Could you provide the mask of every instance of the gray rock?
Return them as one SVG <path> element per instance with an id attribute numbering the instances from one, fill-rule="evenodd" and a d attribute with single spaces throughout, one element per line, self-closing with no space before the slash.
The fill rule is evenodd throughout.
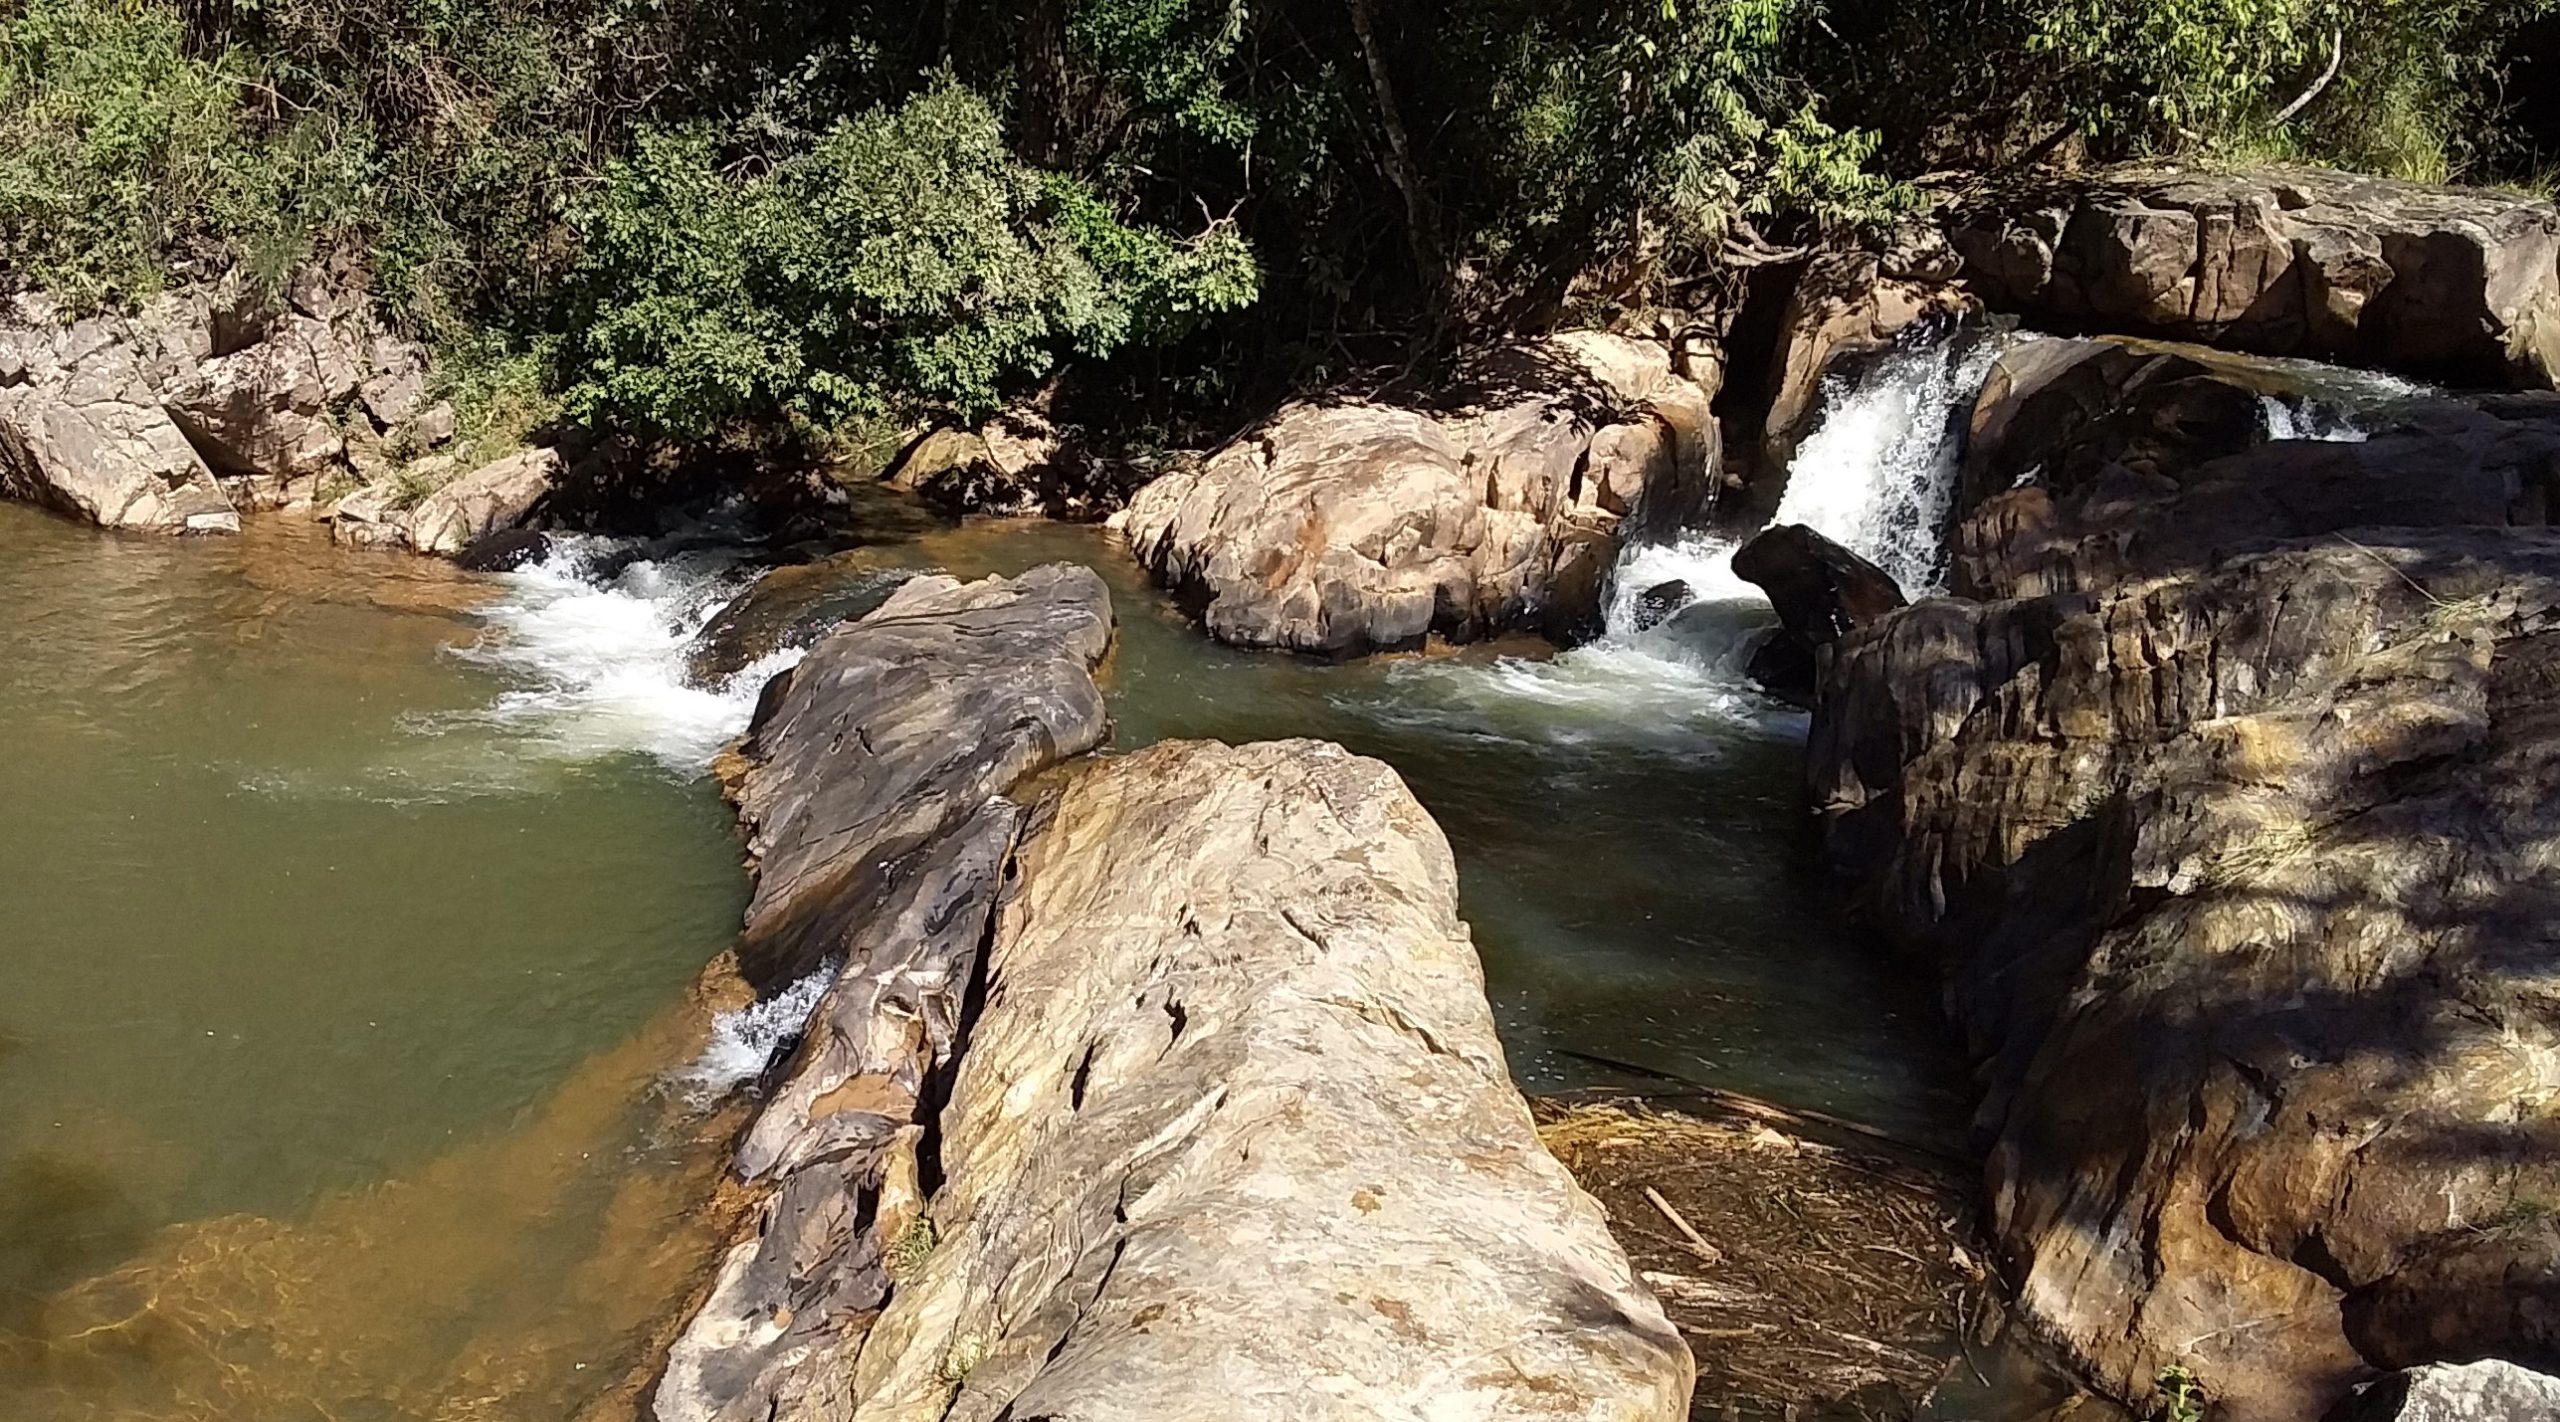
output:
<path id="1" fill-rule="evenodd" d="M 1561 639 L 1594 631 L 1619 532 L 1634 522 L 1675 526 L 1704 502 L 1717 459 L 1709 390 L 1673 373 L 1667 346 L 1584 331 L 1496 353 L 1452 396 L 1458 408 L 1435 412 L 1365 403 L 1292 405 L 1198 465 L 1150 482 L 1114 520 L 1155 580 L 1198 603 L 1210 634 L 1237 645 L 1346 656 L 1418 646 L 1432 634 L 1465 641 L 1515 629 L 1542 629 Z"/>
<path id="2" fill-rule="evenodd" d="M 162 395 L 168 411 L 210 461 L 226 473 L 294 478 L 313 474 L 341 460 L 346 447 L 328 408 L 355 390 L 356 362 L 327 323 L 296 314 L 279 323 L 265 340 L 231 355 L 208 357 L 175 380 Z"/>
<path id="3" fill-rule="evenodd" d="M 2493 1358 L 2467 1364 L 2434 1364 L 2410 1369 L 2365 1388 L 2338 1422 L 2549 1422 L 2560 1417 L 2560 1380 Z"/>
<path id="4" fill-rule="evenodd" d="M 19 385 L 0 390 L 0 492 L 108 527 L 168 532 L 237 532 L 238 518 L 230 499 L 178 427 L 155 402 L 110 390 L 75 386 Z"/>
<path id="5" fill-rule="evenodd" d="M 939 576 L 911 580 L 868 616 L 818 642 L 796 668 L 773 681 L 744 744 L 734 796 L 759 868 L 740 955 L 751 979 L 771 987 L 797 978 L 836 952 L 846 924 L 860 920 L 889 889 L 901 858 L 935 842 L 1026 773 L 1101 744 L 1108 718 L 1089 671 L 1108 647 L 1113 624 L 1107 589 L 1091 570 L 1060 565 L 966 585 Z"/>

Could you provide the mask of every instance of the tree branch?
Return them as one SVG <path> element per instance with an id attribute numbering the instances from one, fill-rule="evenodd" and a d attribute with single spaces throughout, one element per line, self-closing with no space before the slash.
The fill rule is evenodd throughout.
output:
<path id="1" fill-rule="evenodd" d="M 2320 95 L 2339 73 L 2343 54 L 2343 28 L 2333 29 L 2329 60 L 2325 69 L 2311 85 L 2274 116 L 2273 123 L 2280 126 L 2293 118 Z"/>

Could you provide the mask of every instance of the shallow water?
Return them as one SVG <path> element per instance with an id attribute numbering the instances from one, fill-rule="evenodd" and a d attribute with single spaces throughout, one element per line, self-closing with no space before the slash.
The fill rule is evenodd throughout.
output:
<path id="1" fill-rule="evenodd" d="M 725 808 L 699 777 L 627 749 L 564 757 L 485 715 L 514 679 L 458 655 L 483 639 L 489 584 L 420 560 L 341 553 L 291 521 L 260 521 L 238 540 L 167 542 L 101 535 L 13 506 L 0 506 L 0 729 L 0 1212 L 0 1418 L 459 1417 L 472 1372 L 504 1354 L 522 1363 L 539 1329 L 570 1356 L 526 1394 L 566 1385 L 628 1341 L 571 1301 L 613 1211 L 647 1213 L 645 1182 L 693 1177 L 689 1160 L 652 1157 L 644 1104 L 685 988 L 732 935 L 745 890 Z M 693 1201 L 669 1199 L 660 1223 L 684 1218 Z"/>

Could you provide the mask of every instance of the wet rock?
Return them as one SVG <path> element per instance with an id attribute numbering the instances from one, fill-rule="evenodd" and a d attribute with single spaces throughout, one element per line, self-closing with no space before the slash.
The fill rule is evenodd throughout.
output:
<path id="1" fill-rule="evenodd" d="M 1634 622 L 1637 631 L 1649 630 L 1661 624 L 1692 600 L 1692 590 L 1685 580 L 1673 579 L 1649 587 L 1638 594 L 1634 606 Z"/>
<path id="2" fill-rule="evenodd" d="M 1955 219 L 1950 232 L 1970 282 L 1997 308 L 2068 326 L 2196 340 L 2240 350 L 2382 366 L 2460 383 L 2549 387 L 2560 374 L 2560 215 L 2550 203 L 2502 192 L 2426 187 L 2329 171 L 2273 169 L 2247 174 L 2209 174 L 2154 168 L 2103 173 L 2076 186 L 2010 196 Z"/>
<path id="3" fill-rule="evenodd" d="M 1825 646 L 1905 605 L 1907 601 L 1896 580 L 1868 560 L 1806 526 L 1791 524 L 1771 526 L 1736 551 L 1731 565 L 1736 575 L 1764 589 L 1787 631 L 1809 647 Z"/>
<path id="4" fill-rule="evenodd" d="M 993 578 L 965 585 L 940 576 L 911 579 L 866 617 L 818 642 L 799 666 L 771 683 L 739 755 L 747 768 L 733 794 L 759 866 L 741 954 L 753 982 L 770 987 L 801 977 L 832 952 L 844 928 L 889 889 L 898 858 L 932 842 L 1024 775 L 1099 744 L 1108 726 L 1090 671 L 1107 649 L 1113 625 L 1107 589 L 1091 570 L 1054 564 L 1011 579 Z M 835 758 L 848 743 L 862 752 L 843 763 Z"/>
<path id="5" fill-rule="evenodd" d="M 1294 404 L 1197 465 L 1151 481 L 1114 520 L 1154 579 L 1198 607 L 1211 635 L 1236 645 L 1344 656 L 1419 646 L 1432 634 L 1463 641 L 1514 629 L 1538 629 L 1563 639 L 1595 631 L 1615 539 L 1634 527 L 1676 523 L 1704 502 L 1717 457 L 1708 390 L 1674 373 L 1666 345 L 1578 332 L 1497 352 L 1469 370 L 1441 410 L 1364 403 Z"/>
<path id="6" fill-rule="evenodd" d="M 521 524 L 550 492 L 561 471 L 561 458 L 554 449 L 537 448 L 510 455 L 455 478 L 424 497 L 403 521 L 408 543 L 420 552 L 451 555 L 490 533 Z"/>
<path id="7" fill-rule="evenodd" d="M 1735 574 L 1762 588 L 1780 617 L 1781 628 L 1755 646 L 1745 673 L 1765 690 L 1797 705 L 1811 705 L 1823 648 L 1907 603 L 1896 580 L 1866 559 L 1809 528 L 1790 524 L 1767 528 L 1737 550 L 1731 563 Z"/>
<path id="8" fill-rule="evenodd" d="M 1503 1063 L 1443 837 L 1389 768 L 1327 744 L 1291 742 L 1240 747 L 1179 742 L 1071 768 L 1051 801 L 1021 816 L 1001 805 L 961 823 L 922 882 L 943 910 L 908 915 L 889 961 L 926 964 L 927 997 L 911 1010 L 815 1031 L 781 1097 L 783 1130 L 759 1124 L 741 1163 L 826 1173 L 911 1110 L 921 1077 L 863 1068 L 941 1040 L 958 1018 L 961 945 L 984 931 L 983 1007 L 958 1029 L 947 1101 L 890 1138 L 874 1192 L 799 1194 L 787 1183 L 761 1237 L 743 1242 L 673 1360 L 655 1402 L 661 1422 L 776 1416 L 801 1419 L 1208 1417 L 1271 1413 L 1349 1419 L 1432 1417 L 1674 1419 L 1687 1415 L 1690 1357 L 1585 1197 L 1544 1149 Z M 779 1236 L 817 1268 L 770 1270 L 764 1294 L 736 1289 Z"/>
<path id="9" fill-rule="evenodd" d="M 2495 1359 L 2463 1364 L 2437 1364 L 2414 1368 L 2367 1386 L 2334 1422 L 2541 1422 L 2560 1417 L 2560 1380 Z"/>
<path id="10" fill-rule="evenodd" d="M 549 535 L 535 530 L 517 528 L 501 530 L 476 539 L 454 556 L 456 565 L 469 571 L 490 572 L 509 572 L 544 561 L 551 553 L 552 541 Z"/>
<path id="11" fill-rule="evenodd" d="M 688 676 L 698 685 L 719 685 L 764 657 L 787 646 L 808 645 L 829 628 L 869 613 L 914 572 L 885 566 L 872 553 L 857 549 L 804 563 L 767 569 L 709 620 L 693 640 L 688 656 Z"/>

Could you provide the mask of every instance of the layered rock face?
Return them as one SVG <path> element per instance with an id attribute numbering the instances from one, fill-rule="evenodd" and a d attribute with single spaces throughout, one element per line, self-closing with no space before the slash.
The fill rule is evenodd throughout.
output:
<path id="1" fill-rule="evenodd" d="M 1476 366 L 1442 409 L 1424 410 L 1361 402 L 1292 405 L 1193 468 L 1169 473 L 1145 486 L 1114 520 L 1154 578 L 1197 607 L 1211 635 L 1233 644 L 1341 656 L 1415 647 L 1434 634 L 1461 641 L 1521 628 L 1569 638 L 1595 630 L 1620 531 L 1632 523 L 1676 527 L 1705 503 L 1719 457 L 1707 383 L 1676 373 L 1668 346 L 1629 338 L 1580 332 L 1506 350 Z"/>
<path id="2" fill-rule="evenodd" d="M 2548 1368 L 2560 1354 L 2560 1239 L 2546 1202 L 2560 1199 L 2560 994 L 2560 533 L 2542 527 L 2560 466 L 2560 402 L 2544 396 L 2422 406 L 2363 443 L 2261 443 L 2194 464 L 2213 422 L 2146 444 L 2107 411 L 2221 408 L 2222 394 L 2176 387 L 2197 373 L 2134 356 L 2092 421 L 2020 422 L 2015 386 L 1990 391 L 1975 426 L 2041 445 L 2028 481 L 1978 499 L 1957 532 L 1970 599 L 1930 599 L 1850 631 L 1829 650 L 1810 747 L 1810 788 L 1834 857 L 1877 922 L 1943 964 L 1951 1006 L 1986 1066 L 1992 1225 L 2028 1320 L 2121 1396 L 2144 1399 L 2164 1367 L 2187 1367 L 2234 1422 L 2317 1417 L 2375 1370 L 2493 1355 Z"/>
<path id="3" fill-rule="evenodd" d="M 1690 1359 L 1584 1197 L 1544 1151 L 1504 1068 L 1442 836 L 1388 768 L 1328 745 L 1176 743 L 1024 777 L 1101 739 L 1100 699 L 1089 677 L 1109 635 L 1107 601 L 1089 571 L 1056 568 L 969 585 L 923 579 L 826 641 L 771 691 L 731 775 L 762 862 L 746 958 L 821 954 L 840 967 L 737 1161 L 767 1202 L 673 1350 L 653 1406 L 661 1422 L 1000 1417 L 1679 1418 L 1687 1408 Z"/>
<path id="4" fill-rule="evenodd" d="M 109 527 L 176 532 L 232 532 L 242 512 L 311 500 L 323 475 L 350 467 L 350 431 L 372 446 L 409 439 L 438 420 L 450 436 L 450 407 L 422 412 L 424 351 L 379 329 L 362 306 L 300 289 L 290 303 L 270 311 L 223 287 L 164 294 L 130 317 L 112 314 L 70 321 L 40 294 L 14 297 L 0 313 L 0 492 Z M 333 411 L 359 405 L 378 423 L 347 424 Z"/>
<path id="5" fill-rule="evenodd" d="M 2465 384 L 2548 388 L 2560 379 L 2560 215 L 2549 203 L 2495 192 L 2426 187 L 2319 170 L 2270 170 L 2241 175 L 2133 171 L 2107 174 L 2071 188 L 2006 200 L 1957 218 L 1949 230 L 1969 280 L 1994 306 L 2048 325 L 2175 337 L 2266 354 L 2305 356 L 2386 367 Z"/>

